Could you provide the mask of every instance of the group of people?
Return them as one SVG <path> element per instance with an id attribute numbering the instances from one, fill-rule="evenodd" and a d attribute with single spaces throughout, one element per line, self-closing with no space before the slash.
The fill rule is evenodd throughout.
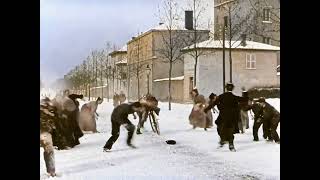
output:
<path id="1" fill-rule="evenodd" d="M 276 130 L 280 121 L 280 114 L 276 109 L 266 102 L 264 98 L 260 98 L 259 100 L 253 101 L 248 97 L 248 93 L 244 92 L 241 96 L 237 96 L 232 93 L 234 86 L 232 83 L 226 83 L 226 92 L 218 96 L 212 92 L 208 99 L 198 93 L 197 88 L 190 91 L 194 101 L 194 105 L 189 116 L 189 121 L 193 128 L 204 128 L 204 130 L 213 127 L 213 113 L 219 112 L 215 108 L 216 105 L 220 113 L 215 121 L 220 139 L 219 143 L 221 147 L 228 142 L 230 151 L 236 151 L 234 144 L 234 133 L 244 132 L 244 128 L 249 129 L 249 124 L 248 111 L 251 110 L 254 114 L 254 120 L 253 131 L 254 141 L 258 141 L 258 129 L 263 124 L 263 138 L 280 143 L 279 135 Z M 99 97 L 94 101 L 89 102 L 83 105 L 80 112 L 78 99 L 82 99 L 84 95 L 70 94 L 67 89 L 62 96 L 58 96 L 51 100 L 48 97 L 40 101 L 40 141 L 41 145 L 44 149 L 44 158 L 46 165 L 47 171 L 51 176 L 55 176 L 54 152 L 53 147 L 56 146 L 60 149 L 68 149 L 80 144 L 79 138 L 83 136 L 83 132 L 88 131 L 97 132 L 96 119 L 98 115 L 96 111 L 98 106 L 104 101 Z M 137 101 L 125 103 L 126 97 L 122 91 L 119 95 L 115 94 L 113 98 L 114 108 L 111 115 L 111 136 L 106 142 L 102 150 L 109 151 L 117 140 L 120 134 L 120 127 L 123 126 L 128 130 L 127 143 L 129 147 L 136 148 L 131 142 L 136 128 L 134 124 L 129 120 L 128 116 L 132 114 L 136 120 L 135 112 L 139 117 L 136 134 L 141 134 L 141 129 L 147 118 L 149 112 L 154 111 L 159 117 L 160 109 L 158 106 L 158 100 L 149 93 Z"/>
<path id="2" fill-rule="evenodd" d="M 102 104 L 102 100 L 99 96 L 97 100 L 86 103 L 82 107 L 80 112 L 79 107 L 79 103 L 78 99 L 83 99 L 83 95 L 74 94 L 70 94 L 70 90 L 66 90 L 62 92 L 64 93 L 58 95 L 52 99 L 47 98 L 49 97 L 43 98 L 40 102 L 40 144 L 44 150 L 44 158 L 46 165 L 47 171 L 51 176 L 55 176 L 54 149 L 54 145 L 60 150 L 66 150 L 80 144 L 79 138 L 83 136 L 83 131 L 88 131 L 97 132 L 96 125 L 96 111 L 98 104 Z"/>
<path id="3" fill-rule="evenodd" d="M 98 97 L 95 101 L 91 101 L 82 105 L 81 110 L 79 108 L 80 102 L 76 99 L 83 99 L 83 95 L 71 94 L 69 90 L 65 90 L 62 95 L 57 95 L 54 99 L 45 98 L 40 101 L 40 144 L 44 150 L 44 156 L 47 172 L 50 176 L 55 176 L 54 146 L 58 147 L 58 149 L 69 149 L 81 143 L 79 141 L 85 131 L 90 131 L 97 134 L 96 120 L 98 115 L 96 111 L 99 104 L 103 102 L 102 98 Z M 128 119 L 128 114 L 133 114 L 136 120 L 135 112 L 139 117 L 139 121 L 137 134 L 141 134 L 140 129 L 145 121 L 147 112 L 153 110 L 159 115 L 160 109 L 157 107 L 158 103 L 157 99 L 149 94 L 145 96 L 138 101 L 129 103 L 124 103 L 126 99 L 125 95 L 122 91 L 119 95 L 115 94 L 114 97 L 114 108 L 111 117 L 112 136 L 107 141 L 104 147 L 104 151 L 109 151 L 120 135 L 120 126 L 124 125 L 128 132 L 127 143 L 129 147 L 136 148 L 131 142 L 135 129 L 135 125 Z"/>
<path id="4" fill-rule="evenodd" d="M 204 96 L 199 94 L 197 89 L 192 89 L 191 94 L 194 101 L 194 105 L 189 116 L 189 121 L 193 128 L 200 127 L 206 129 L 212 127 L 212 114 L 211 109 L 216 113 L 215 105 L 219 109 L 219 114 L 215 122 L 217 126 L 217 131 L 220 138 L 220 147 L 224 147 L 224 144 L 229 143 L 229 147 L 230 151 L 236 151 L 234 144 L 234 134 L 239 132 L 244 133 L 244 129 L 249 129 L 249 122 L 248 111 L 251 110 L 254 114 L 254 120 L 253 131 L 254 141 L 258 141 L 258 130 L 261 125 L 263 125 L 263 138 L 280 143 L 280 139 L 276 130 L 280 121 L 280 113 L 273 107 L 262 97 L 257 100 L 251 100 L 245 90 L 241 96 L 237 96 L 232 93 L 234 86 L 232 83 L 226 83 L 226 92 L 218 96 L 212 92 L 207 101 Z"/>

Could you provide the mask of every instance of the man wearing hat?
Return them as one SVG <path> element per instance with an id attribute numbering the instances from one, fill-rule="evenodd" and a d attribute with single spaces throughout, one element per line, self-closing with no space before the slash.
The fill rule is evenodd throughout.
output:
<path id="1" fill-rule="evenodd" d="M 263 116 L 262 114 L 263 120 L 263 126 L 265 126 L 267 131 L 267 136 L 270 137 L 269 140 L 273 140 L 277 143 L 280 143 L 280 139 L 278 134 L 276 130 L 280 121 L 280 112 L 275 109 L 275 108 L 265 101 L 265 98 L 261 97 L 260 99 L 259 97 L 258 103 L 262 106 L 263 110 Z"/>
<path id="2" fill-rule="evenodd" d="M 242 97 L 234 95 L 232 92 L 235 86 L 231 83 L 226 83 L 226 90 L 228 91 L 218 96 L 217 105 L 220 112 L 217 121 L 217 125 L 219 130 L 220 140 L 220 147 L 222 147 L 225 143 L 227 140 L 229 143 L 229 147 L 230 151 L 235 151 L 234 142 L 233 144 L 235 130 L 238 126 L 238 122 L 240 119 L 240 113 L 239 102 L 243 103 L 247 101 L 247 98 Z"/>

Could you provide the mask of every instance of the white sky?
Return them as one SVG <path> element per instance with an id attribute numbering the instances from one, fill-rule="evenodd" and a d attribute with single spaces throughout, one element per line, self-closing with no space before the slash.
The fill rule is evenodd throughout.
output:
<path id="1" fill-rule="evenodd" d="M 92 49 L 100 49 L 104 47 L 107 41 L 111 41 L 121 48 L 131 37 L 136 35 L 138 31 L 145 31 L 159 23 L 159 18 L 156 16 L 158 11 L 158 5 L 162 2 L 158 0 L 77 0 L 40 0 L 40 66 L 41 68 L 40 73 L 43 81 L 49 83 L 58 78 L 60 78 L 76 65 L 81 63 L 89 54 Z M 213 0 L 204 0 L 205 3 L 210 3 L 203 17 L 206 22 L 209 18 L 213 17 Z M 191 0 L 178 0 L 181 6 L 186 7 L 186 2 Z"/>

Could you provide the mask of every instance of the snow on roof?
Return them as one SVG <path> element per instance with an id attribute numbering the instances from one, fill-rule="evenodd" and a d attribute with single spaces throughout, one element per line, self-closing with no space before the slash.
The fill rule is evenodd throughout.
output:
<path id="1" fill-rule="evenodd" d="M 127 45 L 126 43 L 123 47 L 118 50 L 120 52 L 127 52 Z"/>
<path id="2" fill-rule="evenodd" d="M 110 55 L 117 54 L 115 53 L 127 52 L 127 44 L 125 45 L 121 48 L 117 50 L 115 50 L 108 54 Z"/>
<path id="3" fill-rule="evenodd" d="M 121 64 L 127 64 L 127 58 L 126 58 L 122 59 L 122 60 L 115 63 L 116 65 Z"/>
<path id="4" fill-rule="evenodd" d="M 267 44 L 251 41 L 246 41 L 246 46 L 242 46 L 240 43 L 242 42 L 240 41 L 231 41 L 232 44 L 231 48 L 234 49 L 245 49 L 264 50 L 270 50 L 279 51 L 280 49 L 280 47 L 274 46 Z M 210 39 L 199 43 L 197 43 L 197 48 L 218 49 L 223 48 L 222 45 L 223 45 L 221 40 L 214 40 Z M 182 49 L 184 50 L 190 50 L 194 49 L 194 45 L 191 45 L 184 48 Z M 225 47 L 228 48 L 229 48 L 229 41 L 225 41 Z"/>
<path id="5" fill-rule="evenodd" d="M 178 77 L 174 77 L 170 79 L 172 80 L 184 80 L 184 76 L 180 76 Z M 169 81 L 169 78 L 164 78 L 162 79 L 158 79 L 154 80 L 154 82 L 167 81 Z"/>
<path id="6" fill-rule="evenodd" d="M 172 30 L 188 30 L 185 27 L 184 22 L 180 21 L 178 23 L 174 23 L 172 27 Z M 166 23 L 162 23 L 150 29 L 153 30 L 167 30 L 168 28 L 167 24 Z M 209 29 L 199 27 L 199 28 L 196 29 L 198 30 L 207 30 Z"/>

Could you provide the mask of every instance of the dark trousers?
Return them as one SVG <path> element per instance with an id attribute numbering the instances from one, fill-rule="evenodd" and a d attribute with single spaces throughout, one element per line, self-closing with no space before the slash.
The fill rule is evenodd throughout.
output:
<path id="1" fill-rule="evenodd" d="M 109 149 L 111 149 L 113 145 L 116 141 L 118 138 L 120 134 L 120 126 L 123 125 L 117 122 L 119 121 L 115 120 L 112 120 L 112 133 L 111 131 L 112 136 L 109 138 L 104 147 L 104 148 Z M 130 145 L 131 145 L 131 142 L 135 128 L 135 126 L 127 119 L 124 124 L 126 129 L 128 130 L 127 144 Z"/>
<path id="2" fill-rule="evenodd" d="M 272 139 L 271 135 L 270 126 L 271 128 L 270 123 L 269 121 L 255 120 L 253 124 L 253 138 L 255 141 L 259 141 L 259 139 L 258 132 L 261 125 L 264 125 L 262 126 L 263 132 L 263 138 L 266 139 L 268 138 L 270 140 Z"/>
<path id="3" fill-rule="evenodd" d="M 230 145 L 231 144 L 233 145 L 234 138 L 234 134 L 233 136 L 235 129 L 235 127 L 230 127 L 226 126 L 223 124 L 218 126 L 221 126 L 219 127 L 218 128 L 218 133 L 220 137 L 221 141 L 221 142 L 228 141 Z"/>
<path id="4" fill-rule="evenodd" d="M 276 142 L 280 142 L 280 139 L 278 134 L 276 130 L 277 130 L 278 125 L 280 121 L 280 116 L 275 115 L 271 120 L 270 123 L 270 134 L 272 139 Z"/>

